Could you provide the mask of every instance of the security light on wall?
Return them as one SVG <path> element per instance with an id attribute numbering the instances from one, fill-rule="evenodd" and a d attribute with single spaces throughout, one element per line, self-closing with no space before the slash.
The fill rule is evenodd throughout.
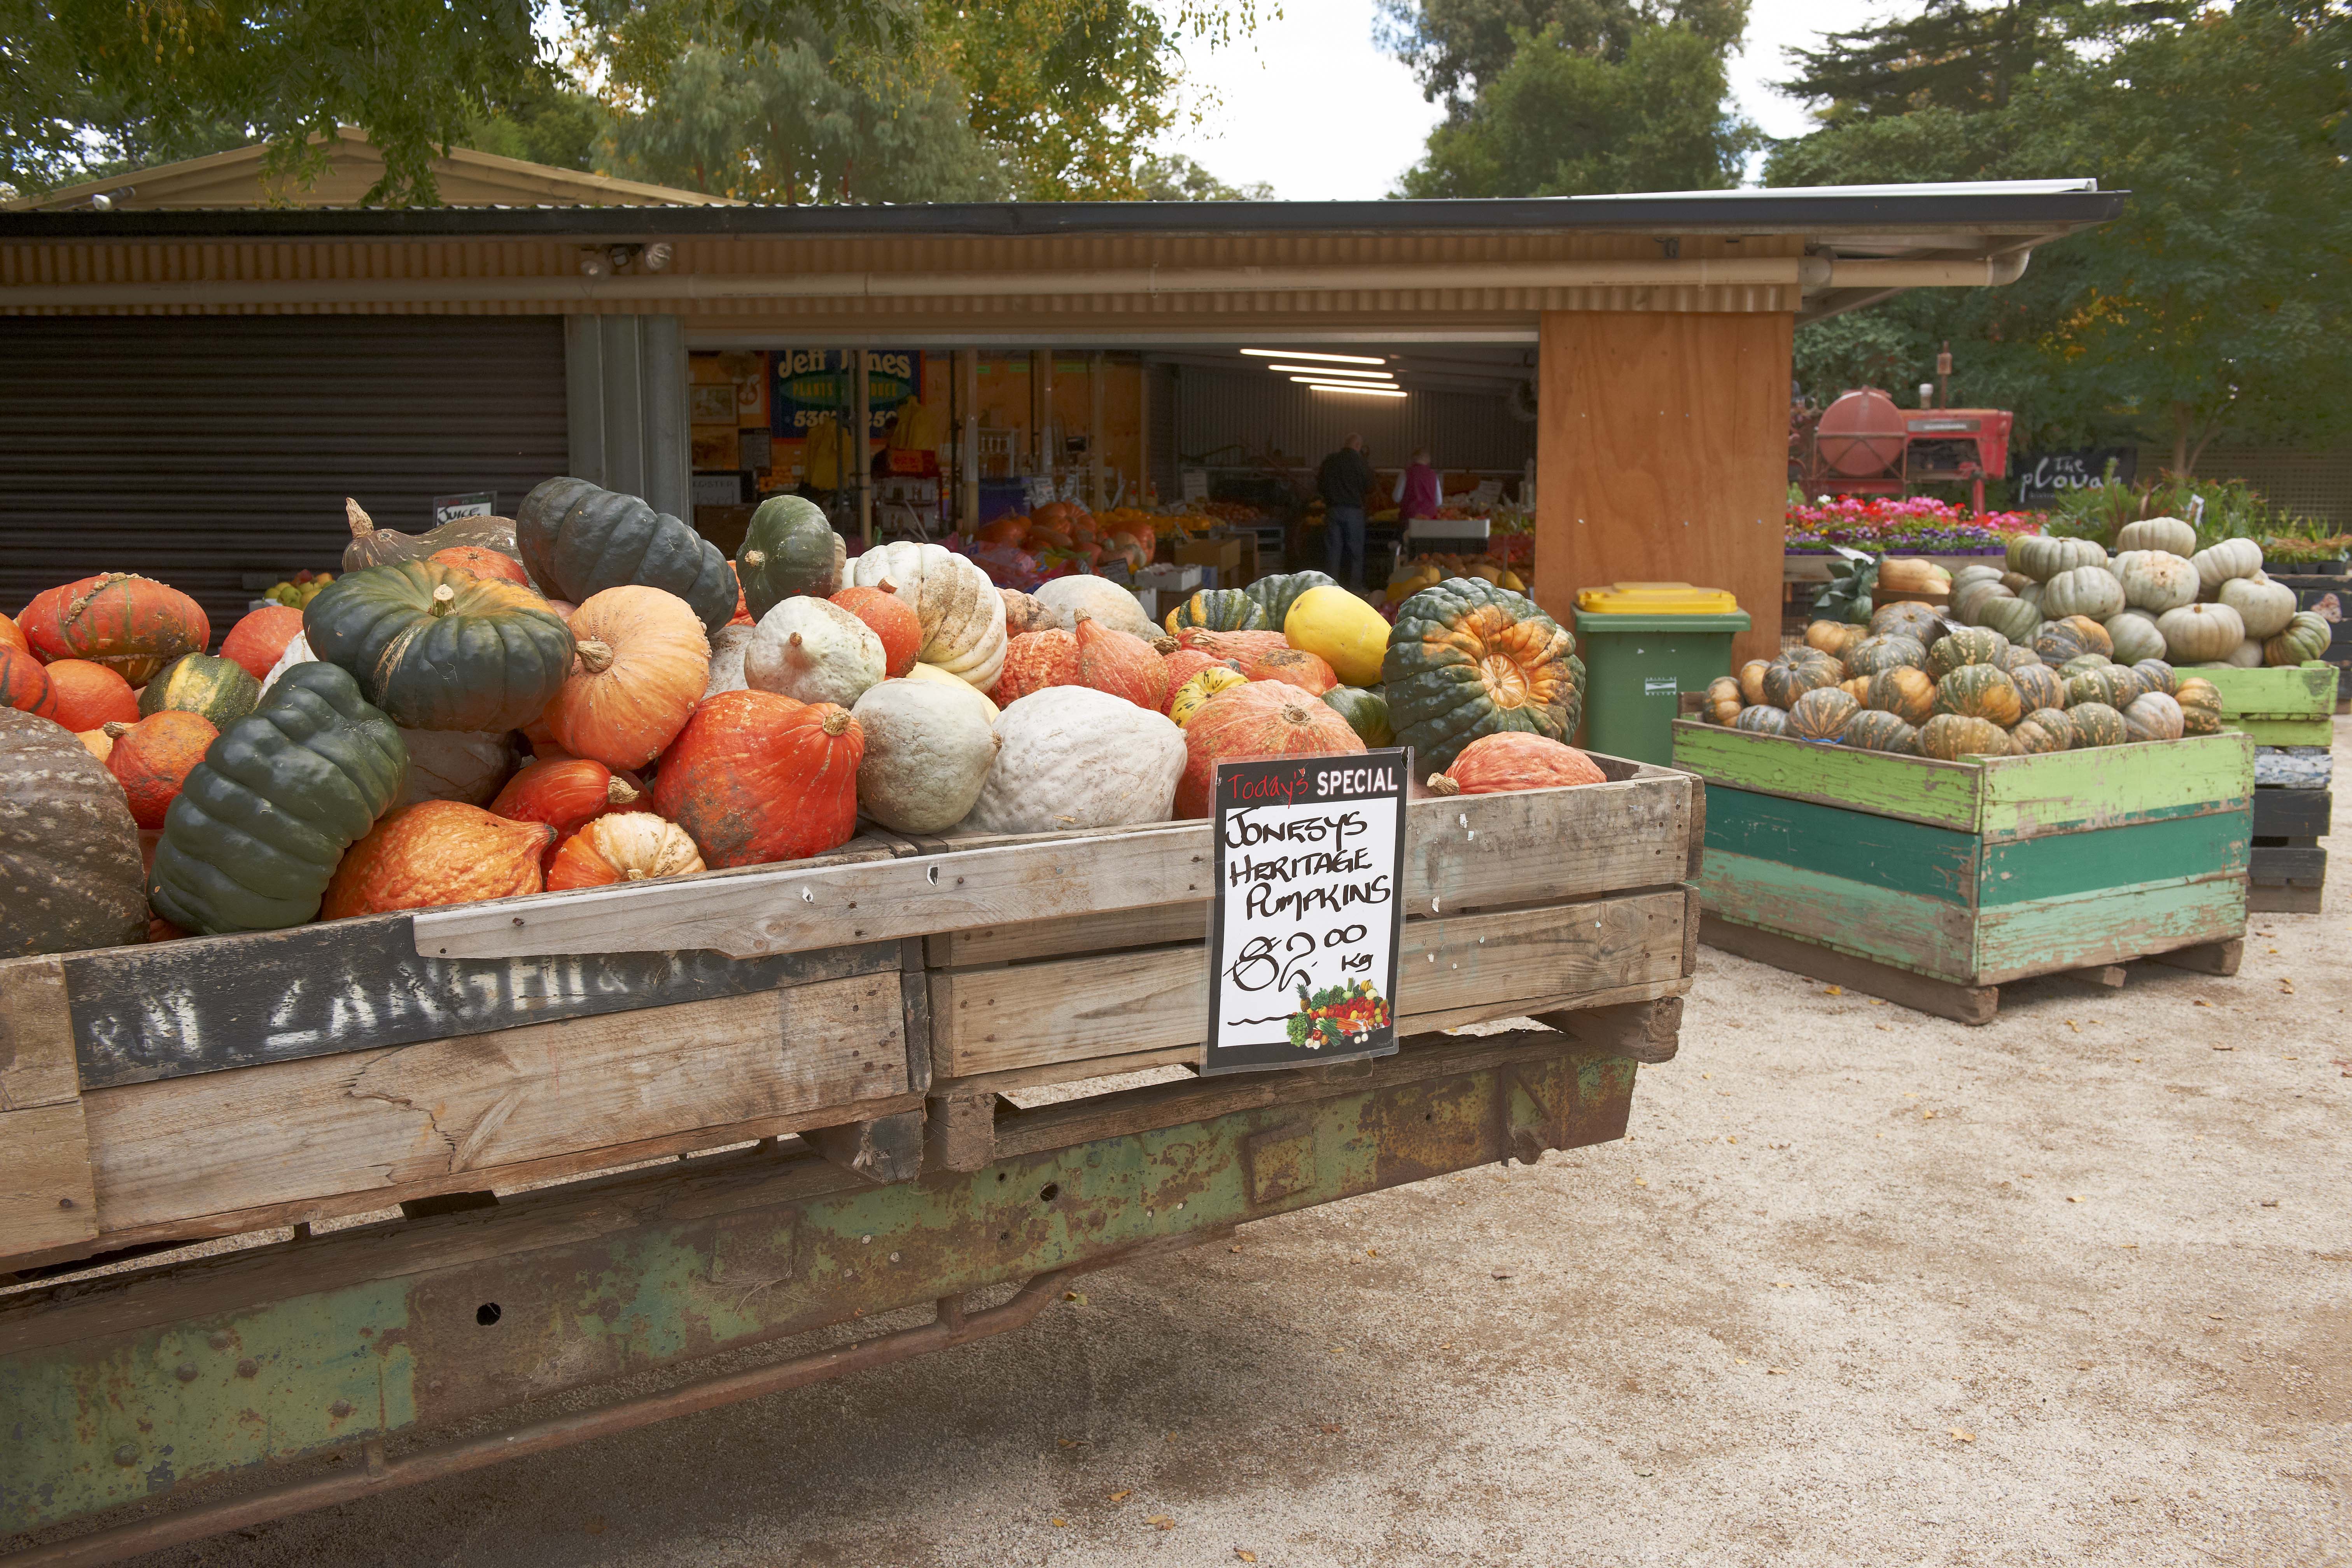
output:
<path id="1" fill-rule="evenodd" d="M 1244 355 L 1260 358 L 1303 360 L 1342 364 L 1381 365 L 1387 362 L 1383 356 L 1367 356 L 1299 351 L 1245 348 L 1238 352 Z"/>
<path id="2" fill-rule="evenodd" d="M 1403 398 L 1407 394 L 1400 388 L 1348 383 L 1309 381 L 1306 383 L 1312 390 L 1382 397 Z M 1294 382 L 1304 379 L 1293 377 Z"/>
<path id="3" fill-rule="evenodd" d="M 1305 364 L 1272 363 L 1266 368 L 1276 373 L 1302 373 L 1322 378 L 1392 382 L 1395 378 L 1391 372 L 1321 367 Z"/>

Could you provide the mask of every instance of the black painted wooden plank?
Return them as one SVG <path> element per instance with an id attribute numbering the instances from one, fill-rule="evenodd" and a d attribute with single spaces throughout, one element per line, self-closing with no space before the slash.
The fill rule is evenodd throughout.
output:
<path id="1" fill-rule="evenodd" d="M 736 995 L 809 982 L 898 970 L 900 944 L 889 941 L 740 962 L 707 950 L 515 960 L 446 960 L 415 954 L 409 915 L 398 914 L 231 937 L 204 938 L 85 953 L 65 960 L 65 976 L 82 1087 L 87 1089 L 504 1029 L 524 1025 Z"/>
<path id="2" fill-rule="evenodd" d="M 2268 885 L 2285 883 L 2318 885 L 2325 878 L 2328 852 L 2318 847 L 2256 847 L 2251 851 L 2250 883 Z"/>
<path id="3" fill-rule="evenodd" d="M 2252 833 L 2258 837 L 2313 837 L 2327 836 L 2332 810 L 2332 791 L 2294 790 L 2263 785 L 2254 791 L 2252 802 Z"/>

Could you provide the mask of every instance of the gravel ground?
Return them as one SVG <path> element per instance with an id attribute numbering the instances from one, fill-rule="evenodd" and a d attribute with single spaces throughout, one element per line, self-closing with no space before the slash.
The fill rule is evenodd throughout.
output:
<path id="1" fill-rule="evenodd" d="M 1678 1060 L 1641 1073 L 1629 1141 L 1448 1178 L 1253 1226 L 1224 1245 L 1082 1281 L 1085 1297 L 995 1342 L 162 1554 L 151 1563 L 659 1565 L 1548 1563 L 2352 1564 L 2352 1236 L 2345 1152 L 2352 1060 L 2343 876 L 2322 915 L 2256 917 L 2242 973 L 2227 981 L 2142 964 L 2119 994 L 2049 980 L 2005 989 L 1998 1022 L 1971 1030 L 1705 950 Z"/>

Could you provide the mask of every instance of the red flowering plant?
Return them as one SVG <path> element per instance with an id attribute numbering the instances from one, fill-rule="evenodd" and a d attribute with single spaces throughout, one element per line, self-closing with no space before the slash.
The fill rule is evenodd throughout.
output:
<path id="1" fill-rule="evenodd" d="M 1883 552 L 1895 551 L 1928 554 L 2001 554 L 2012 534 L 2042 532 L 2045 514 L 2011 511 L 1976 514 L 1931 497 L 1826 497 L 1809 502 L 1792 492 L 1785 512 L 1786 549 L 1790 553 L 1831 553 L 1839 545 Z"/>

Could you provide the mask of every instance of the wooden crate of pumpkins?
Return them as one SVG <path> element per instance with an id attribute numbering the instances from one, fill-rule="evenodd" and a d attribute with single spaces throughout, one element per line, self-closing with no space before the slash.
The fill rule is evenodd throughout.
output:
<path id="1" fill-rule="evenodd" d="M 1675 763 L 1706 780 L 1706 855 L 1701 884 L 1710 942 L 1969 1022 L 1990 1020 L 2002 984 L 2035 975 L 2105 969 L 2127 958 L 2188 953 L 2180 962 L 2233 966 L 2245 920 L 2253 775 L 2252 740 L 2224 727 L 2214 686 L 2155 657 L 2123 665 L 2105 624 L 2081 614 L 2037 623 L 2023 642 L 1986 626 L 1949 628 L 1919 605 L 1881 605 L 1867 627 L 1814 622 L 1805 646 L 1715 682 L 1676 724 Z"/>

